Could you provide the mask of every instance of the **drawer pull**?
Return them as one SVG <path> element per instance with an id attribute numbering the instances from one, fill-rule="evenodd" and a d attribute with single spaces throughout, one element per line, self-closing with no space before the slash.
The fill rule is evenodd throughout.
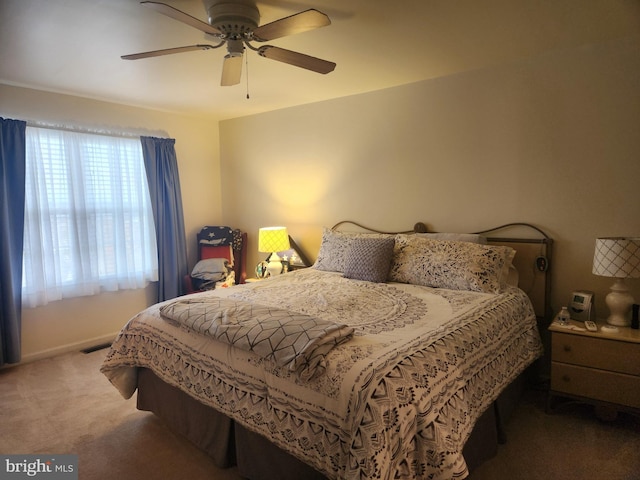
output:
<path id="1" fill-rule="evenodd" d="M 570 380 L 570 376 L 566 374 L 565 373 L 562 377 L 562 380 L 565 382 L 569 382 Z"/>
<path id="2" fill-rule="evenodd" d="M 565 344 L 563 348 L 565 352 L 570 352 L 571 350 L 571 346 Z"/>

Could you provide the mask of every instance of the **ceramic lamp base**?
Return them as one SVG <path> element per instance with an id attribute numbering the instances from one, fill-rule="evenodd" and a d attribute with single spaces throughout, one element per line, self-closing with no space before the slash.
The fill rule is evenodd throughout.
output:
<path id="1" fill-rule="evenodd" d="M 274 251 L 269 258 L 269 262 L 267 266 L 267 271 L 270 277 L 276 276 L 281 274 L 283 270 L 283 265 L 280 258 Z"/>
<path id="2" fill-rule="evenodd" d="M 611 313 L 607 319 L 607 324 L 618 326 L 630 326 L 631 324 L 630 314 L 629 314 L 631 307 L 634 302 L 634 298 L 629 292 L 628 288 L 622 279 L 617 279 L 611 289 L 610 293 L 606 296 L 605 301 Z"/>

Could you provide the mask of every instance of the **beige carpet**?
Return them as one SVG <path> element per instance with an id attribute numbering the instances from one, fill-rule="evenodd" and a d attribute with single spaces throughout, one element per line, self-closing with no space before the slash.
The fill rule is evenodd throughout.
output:
<path id="1" fill-rule="evenodd" d="M 135 398 L 125 401 L 98 370 L 105 353 L 104 349 L 87 354 L 76 353 L 0 370 L 0 454 L 42 453 L 51 454 L 75 453 L 79 455 L 79 478 L 83 480 L 115 479 L 119 480 L 140 479 L 239 480 L 239 476 L 235 468 L 223 470 L 216 468 L 207 456 L 181 437 L 173 434 L 154 415 L 135 410 Z M 640 480 L 640 419 L 629 415 L 619 415 L 617 420 L 610 422 L 598 421 L 589 406 L 569 405 L 553 415 L 544 413 L 545 397 L 543 392 L 528 391 L 507 427 L 508 443 L 500 446 L 498 455 L 472 474 L 470 480 L 548 480 L 561 479 L 600 480 Z"/>

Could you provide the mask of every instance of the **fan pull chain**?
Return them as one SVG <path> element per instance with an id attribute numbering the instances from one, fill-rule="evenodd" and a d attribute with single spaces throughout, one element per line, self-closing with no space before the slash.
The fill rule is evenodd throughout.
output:
<path id="1" fill-rule="evenodd" d="M 250 99 L 249 90 L 249 76 L 248 57 L 249 57 L 248 53 L 245 53 L 245 59 L 246 69 L 245 67 L 246 73 L 246 92 L 247 90 L 246 97 L 248 99 Z"/>

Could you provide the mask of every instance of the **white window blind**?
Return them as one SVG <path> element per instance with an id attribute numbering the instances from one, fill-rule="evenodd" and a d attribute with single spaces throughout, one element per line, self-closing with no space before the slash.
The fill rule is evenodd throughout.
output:
<path id="1" fill-rule="evenodd" d="M 23 305 L 33 307 L 64 298 L 96 294 L 101 292 L 144 287 L 148 282 L 157 280 L 157 253 L 154 224 L 140 141 L 135 138 L 126 138 L 32 127 L 26 127 L 26 190 L 22 293 Z"/>

